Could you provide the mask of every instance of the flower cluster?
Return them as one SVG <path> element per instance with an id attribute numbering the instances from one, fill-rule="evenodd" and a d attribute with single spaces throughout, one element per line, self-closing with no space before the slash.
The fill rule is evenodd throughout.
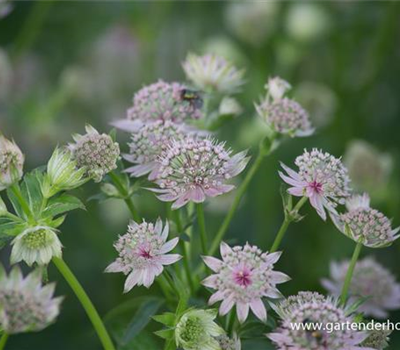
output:
<path id="1" fill-rule="evenodd" d="M 77 164 L 78 168 L 85 168 L 88 176 L 92 178 L 97 182 L 100 182 L 104 175 L 117 168 L 116 163 L 120 154 L 119 144 L 112 139 L 108 134 L 101 134 L 91 126 L 86 125 L 86 135 L 80 135 L 78 134 L 73 136 L 75 143 L 69 145 L 69 147 Z"/>
<path id="2" fill-rule="evenodd" d="M 241 342 L 239 338 L 238 338 L 236 334 L 234 334 L 233 338 L 230 338 L 226 335 L 222 335 L 216 338 L 216 339 L 218 342 L 221 350 L 241 350 Z"/>
<path id="3" fill-rule="evenodd" d="M 279 303 L 278 305 L 272 304 L 271 305 L 277 313 L 281 318 L 285 318 L 290 313 L 292 309 L 300 306 L 305 303 L 315 302 L 313 301 L 320 302 L 326 300 L 325 296 L 319 293 L 315 292 L 306 291 L 302 291 L 297 294 L 290 296 Z"/>
<path id="4" fill-rule="evenodd" d="M 23 174 L 24 157 L 21 151 L 14 141 L 10 141 L 0 134 L 0 191 L 1 191 L 7 188 L 20 180 Z"/>
<path id="5" fill-rule="evenodd" d="M 226 184 L 226 181 L 234 177 L 243 171 L 248 161 L 246 156 L 246 152 L 241 152 L 231 157 L 231 151 L 225 149 L 224 144 L 208 138 L 204 139 L 194 138 L 189 136 L 182 140 L 174 140 L 169 144 L 167 148 L 160 156 L 159 160 L 160 166 L 155 181 L 160 188 L 152 190 L 159 193 L 158 198 L 163 201 L 174 201 L 173 209 L 180 208 L 190 201 L 197 203 L 203 202 L 206 197 L 214 197 L 231 191 L 235 186 Z"/>
<path id="6" fill-rule="evenodd" d="M 189 133 L 198 134 L 197 130 L 192 130 L 183 124 L 177 124 L 169 120 L 165 121 L 160 120 L 143 125 L 141 129 L 136 132 L 131 134 L 131 141 L 129 144 L 130 149 L 129 154 L 124 155 L 124 159 L 135 164 L 135 165 L 125 170 L 136 178 L 144 175 L 149 174 L 149 180 L 154 180 L 157 176 L 160 165 L 158 159 L 161 153 L 166 150 L 170 141 L 173 140 L 179 141 L 184 139 Z"/>
<path id="7" fill-rule="evenodd" d="M 398 233 L 400 228 L 392 229 L 391 221 L 383 214 L 377 210 L 370 207 L 370 200 L 368 194 L 362 195 L 355 195 L 348 200 L 346 204 L 348 211 L 345 213 L 331 215 L 333 221 L 340 231 L 355 241 L 360 242 L 367 247 L 376 248 L 384 247 L 390 245 L 399 237 Z"/>
<path id="8" fill-rule="evenodd" d="M 262 298 L 266 297 L 271 298 L 280 298 L 281 294 L 277 289 L 275 285 L 286 282 L 290 279 L 287 275 L 273 270 L 274 265 L 278 260 L 281 254 L 280 252 L 268 254 L 263 252 L 255 246 L 250 245 L 230 247 L 225 243 L 221 243 L 220 247 L 222 260 L 207 256 L 202 258 L 205 263 L 215 274 L 208 277 L 202 282 L 204 286 L 217 290 L 210 298 L 209 303 L 214 304 L 215 302 L 222 301 L 219 311 L 222 316 L 225 315 L 236 305 L 236 311 L 238 318 L 241 323 L 245 321 L 248 317 L 249 309 L 261 320 L 265 322 L 267 318 L 267 313 Z"/>
<path id="9" fill-rule="evenodd" d="M 198 310 L 194 309 L 188 311 L 182 316 L 177 325 L 175 331 L 175 341 L 178 347 L 182 348 L 185 350 L 220 350 L 221 348 L 219 344 L 218 337 L 224 334 L 224 330 L 215 323 L 214 320 L 217 316 L 217 312 L 213 310 Z"/>
<path id="10" fill-rule="evenodd" d="M 371 350 L 371 349 L 360 345 L 366 338 L 369 334 L 344 328 L 333 332 L 328 332 L 324 326 L 330 324 L 345 324 L 348 322 L 353 322 L 353 318 L 347 315 L 345 310 L 339 307 L 335 300 L 317 298 L 312 300 L 298 303 L 293 303 L 289 312 L 284 313 L 280 326 L 273 333 L 267 334 L 279 350 L 287 350 L 291 349 L 302 350 L 307 350 L 311 349 L 320 350 L 326 349 L 333 350 L 347 350 L 351 349 L 358 350 Z M 302 327 L 294 328 L 293 324 L 307 324 L 311 328 Z M 322 329 L 311 329 L 312 324 L 322 324 Z"/>
<path id="11" fill-rule="evenodd" d="M 208 54 L 203 56 L 199 56 L 194 54 L 189 54 L 182 66 L 188 79 L 198 88 L 207 92 L 215 92 L 223 94 L 228 94 L 236 92 L 243 83 L 244 70 L 238 70 L 233 64 L 222 57 L 214 54 Z"/>
<path id="12" fill-rule="evenodd" d="M 41 284 L 41 274 L 38 269 L 24 278 L 19 268 L 15 266 L 8 276 L 2 266 L 0 266 L 0 327 L 8 334 L 13 334 L 25 332 L 39 331 L 45 328 L 49 325 L 54 322 L 59 313 L 59 308 L 62 298 L 53 298 L 55 284 L 49 284 L 43 287 Z"/>
<path id="13" fill-rule="evenodd" d="M 105 272 L 121 272 L 128 276 L 125 283 L 124 290 L 125 293 L 129 291 L 135 286 L 143 285 L 148 288 L 153 284 L 155 278 L 163 272 L 163 266 L 172 264 L 178 261 L 182 257 L 177 254 L 166 254 L 174 249 L 177 244 L 179 239 L 175 238 L 167 242 L 169 230 L 168 222 L 163 228 L 161 219 L 158 219 L 155 225 L 144 221 L 140 224 L 132 221 L 128 228 L 128 232 L 119 238 L 114 246 L 120 256 L 106 268 Z"/>
<path id="14" fill-rule="evenodd" d="M 378 318 L 384 318 L 388 316 L 387 310 L 394 310 L 400 308 L 400 284 L 396 282 L 395 278 L 392 273 L 373 259 L 367 257 L 357 263 L 353 275 L 349 290 L 351 297 L 350 301 L 359 298 L 365 298 L 365 300 L 361 305 L 358 310 L 368 316 L 372 316 Z M 344 261 L 340 263 L 333 262 L 330 267 L 331 279 L 323 279 L 322 284 L 329 292 L 335 296 L 339 296 L 344 282 L 349 265 L 349 261 Z"/>
<path id="15" fill-rule="evenodd" d="M 35 263 L 39 265 L 47 265 L 53 257 L 61 257 L 62 253 L 62 245 L 58 237 L 56 230 L 50 227 L 44 226 L 36 226 L 34 227 L 30 227 L 26 229 L 21 233 L 16 236 L 12 242 L 11 263 L 16 263 L 21 261 L 25 261 L 30 266 Z"/>
<path id="16" fill-rule="evenodd" d="M 350 196 L 350 191 L 349 184 L 350 180 L 346 169 L 340 160 L 329 154 L 313 148 L 311 152 L 305 150 L 303 155 L 297 157 L 295 163 L 299 169 L 298 173 L 282 164 L 283 169 L 286 171 L 287 175 L 279 172 L 282 179 L 292 187 L 288 189 L 288 193 L 294 196 L 308 197 L 312 206 L 315 208 L 322 219 L 326 221 L 326 215 L 325 208 L 330 212 L 336 213 L 335 207 L 339 204 L 345 204 L 345 200 Z"/>
<path id="17" fill-rule="evenodd" d="M 362 343 L 362 346 L 378 350 L 383 350 L 389 346 L 389 335 L 391 334 L 391 330 L 374 330 L 369 332 L 368 338 Z"/>
<path id="18" fill-rule="evenodd" d="M 290 85 L 285 81 L 277 77 L 269 80 L 266 86 L 268 92 L 266 97 L 256 108 L 259 115 L 275 133 L 292 136 L 302 137 L 309 136 L 314 132 L 307 111 L 297 102 L 284 96 L 286 91 L 290 89 Z"/>

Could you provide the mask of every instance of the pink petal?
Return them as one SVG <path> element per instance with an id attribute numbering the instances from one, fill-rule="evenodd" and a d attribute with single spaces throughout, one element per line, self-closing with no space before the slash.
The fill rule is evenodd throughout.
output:
<path id="1" fill-rule="evenodd" d="M 224 242 L 221 242 L 220 247 L 220 253 L 222 257 L 223 257 L 232 253 L 232 250 L 229 245 Z"/>
<path id="2" fill-rule="evenodd" d="M 280 164 L 282 167 L 291 178 L 299 182 L 301 182 L 302 181 L 300 175 L 296 172 L 284 164 L 285 163 L 280 162 Z"/>
<path id="3" fill-rule="evenodd" d="M 220 306 L 219 311 L 220 315 L 223 316 L 229 313 L 229 312 L 232 308 L 234 305 L 233 296 L 231 295 L 229 296 L 223 300 Z"/>
<path id="4" fill-rule="evenodd" d="M 239 322 L 242 323 L 247 319 L 249 311 L 249 303 L 237 302 L 236 306 L 236 310 Z"/>
<path id="5" fill-rule="evenodd" d="M 216 288 L 216 284 L 218 277 L 219 276 L 214 274 L 209 276 L 202 281 L 202 284 L 207 287 L 215 289 Z"/>
<path id="6" fill-rule="evenodd" d="M 253 312 L 256 316 L 257 318 L 264 322 L 266 322 L 267 318 L 267 314 L 265 306 L 261 299 L 255 299 L 250 303 L 250 307 Z"/>
<path id="7" fill-rule="evenodd" d="M 169 254 L 165 255 L 162 255 L 158 257 L 157 261 L 163 265 L 169 265 L 174 263 L 178 261 L 182 258 L 182 256 L 178 254 Z"/>
<path id="8" fill-rule="evenodd" d="M 288 193 L 294 196 L 301 197 L 304 195 L 304 188 L 302 187 L 292 187 L 287 190 Z"/>
<path id="9" fill-rule="evenodd" d="M 196 203 L 200 203 L 204 202 L 206 197 L 205 196 L 203 189 L 199 186 L 196 186 L 195 189 L 191 190 L 190 192 L 189 199 Z"/>
<path id="10" fill-rule="evenodd" d="M 126 293 L 130 291 L 139 281 L 141 277 L 141 271 L 132 271 L 128 276 L 125 282 L 124 289 L 124 293 Z"/>
<path id="11" fill-rule="evenodd" d="M 216 258 L 209 256 L 204 256 L 202 258 L 204 262 L 212 271 L 217 272 L 219 271 L 223 264 L 222 261 Z"/>
<path id="12" fill-rule="evenodd" d="M 174 210 L 178 209 L 185 205 L 189 202 L 189 198 L 184 194 L 177 197 L 177 199 L 173 204 L 171 208 Z M 157 197 L 160 199 L 162 199 L 159 196 Z"/>
<path id="13" fill-rule="evenodd" d="M 271 271 L 271 280 L 272 282 L 277 284 L 284 283 L 290 280 L 290 277 L 287 275 L 281 272 L 277 271 Z"/>
<path id="14" fill-rule="evenodd" d="M 105 270 L 106 273 L 113 273 L 122 272 L 123 270 L 123 266 L 116 262 L 114 262 L 110 264 Z"/>
<path id="15" fill-rule="evenodd" d="M 293 179 L 292 178 L 285 175 L 281 172 L 278 172 L 280 177 L 287 183 L 292 186 L 297 187 L 295 188 L 300 187 L 304 188 L 305 183 L 303 182 L 298 181 Z"/>
<path id="16" fill-rule="evenodd" d="M 316 210 L 319 216 L 325 221 L 326 219 L 326 213 L 323 206 L 322 197 L 321 195 L 313 193 L 309 198 L 310 198 L 310 203 Z"/>
<path id="17" fill-rule="evenodd" d="M 161 248 L 159 252 L 161 254 L 165 254 L 169 252 L 175 248 L 178 243 L 179 239 L 178 237 L 177 237 L 173 239 L 164 244 Z"/>
<path id="18" fill-rule="evenodd" d="M 264 264 L 268 265 L 275 264 L 279 259 L 282 254 L 282 252 L 275 252 L 267 255 L 266 260 L 265 259 L 263 266 Z"/>
<path id="19" fill-rule="evenodd" d="M 155 277 L 155 269 L 152 267 L 145 269 L 143 275 L 143 285 L 147 288 L 148 288 L 153 284 Z"/>
<path id="20" fill-rule="evenodd" d="M 213 305 L 213 304 L 222 300 L 224 300 L 225 296 L 223 292 L 219 291 L 215 292 L 217 293 L 212 294 L 208 302 L 209 305 Z"/>

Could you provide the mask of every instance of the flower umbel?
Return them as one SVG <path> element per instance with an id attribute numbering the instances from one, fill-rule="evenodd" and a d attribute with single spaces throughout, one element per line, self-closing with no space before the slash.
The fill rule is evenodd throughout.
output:
<path id="1" fill-rule="evenodd" d="M 372 316 L 378 318 L 386 318 L 389 310 L 395 310 L 400 308 L 400 284 L 396 282 L 395 278 L 392 273 L 373 259 L 368 257 L 357 262 L 353 275 L 349 290 L 351 297 L 350 302 L 355 301 L 359 298 L 366 298 L 357 310 L 368 316 Z M 339 296 L 345 279 L 349 264 L 349 260 L 338 263 L 332 262 L 330 267 L 331 279 L 323 279 L 322 284 L 332 295 Z"/>
<path id="2" fill-rule="evenodd" d="M 283 164 L 281 164 L 287 175 L 279 172 L 280 177 L 287 183 L 293 187 L 288 188 L 288 193 L 294 196 L 305 196 L 309 198 L 311 204 L 323 220 L 326 220 L 326 215 L 325 208 L 330 212 L 336 213 L 335 207 L 339 204 L 344 204 L 346 199 L 350 194 L 349 184 L 350 180 L 347 174 L 347 170 L 343 165 L 340 159 L 336 158 L 329 154 L 313 148 L 311 152 L 305 150 L 303 155 L 297 157 L 295 163 L 298 167 L 300 171 L 296 172 Z"/>
<path id="3" fill-rule="evenodd" d="M 271 253 L 272 254 L 264 253 L 255 246 L 250 245 L 230 247 L 225 243 L 221 243 L 221 252 L 222 260 L 207 256 L 203 257 L 205 264 L 215 273 L 205 279 L 202 283 L 207 287 L 217 290 L 210 298 L 209 303 L 214 304 L 215 302 L 222 301 L 219 310 L 221 316 L 226 315 L 236 304 L 236 312 L 239 320 L 242 324 L 248 317 L 249 309 L 261 320 L 265 322 L 267 318 L 267 314 L 266 309 L 262 301 L 262 297 L 275 298 L 280 298 L 282 294 L 277 290 L 276 285 L 282 283 L 287 282 L 290 278 L 285 274 L 273 270 L 274 265 L 279 259 L 281 252 Z"/>
<path id="4" fill-rule="evenodd" d="M 21 151 L 14 141 L 10 141 L 0 134 L 0 191 L 4 190 L 20 180 L 23 174 L 24 157 Z"/>
<path id="5" fill-rule="evenodd" d="M 291 349 L 304 350 L 371 350 L 370 348 L 360 346 L 367 336 L 367 333 L 359 332 L 345 328 L 328 333 L 326 325 L 330 324 L 345 324 L 349 322 L 353 322 L 353 318 L 346 315 L 346 311 L 338 306 L 336 301 L 331 299 L 321 300 L 315 299 L 315 300 L 293 304 L 289 312 L 285 313 L 280 326 L 274 332 L 267 335 L 279 350 L 287 350 Z M 322 329 L 312 328 L 314 324 L 323 325 Z M 293 327 L 294 324 L 301 325 L 305 327 Z"/>
<path id="6" fill-rule="evenodd" d="M 70 151 L 56 148 L 53 153 L 47 165 L 47 172 L 42 187 L 43 197 L 48 198 L 61 191 L 71 190 L 84 184 L 87 180 L 84 176 L 86 172 L 86 168 L 84 167 L 78 169 L 76 161 L 74 160 Z"/>
<path id="7" fill-rule="evenodd" d="M 239 338 L 238 338 L 236 334 L 233 334 L 235 335 L 231 338 L 230 339 L 227 335 L 223 335 L 219 336 L 216 338 L 219 343 L 221 350 L 241 350 L 241 342 Z"/>
<path id="8" fill-rule="evenodd" d="M 73 157 L 76 161 L 78 168 L 85 168 L 88 176 L 94 179 L 95 182 L 100 182 L 104 176 L 111 171 L 117 168 L 116 163 L 120 155 L 120 151 L 118 143 L 113 141 L 109 135 L 105 134 L 99 134 L 99 132 L 91 126 L 86 125 L 86 135 L 74 135 L 73 137 L 76 143 L 68 145 L 70 150 L 71 150 Z"/>
<path id="9" fill-rule="evenodd" d="M 178 254 L 166 254 L 174 249 L 177 244 L 179 239 L 177 237 L 167 242 L 169 227 L 167 222 L 163 230 L 161 219 L 158 219 L 155 225 L 144 221 L 140 225 L 132 220 L 128 228 L 128 232 L 122 236 L 120 236 L 118 240 L 114 245 L 119 254 L 118 258 L 106 268 L 105 272 L 123 272 L 127 277 L 124 288 L 124 293 L 128 292 L 136 285 L 140 286 L 143 285 L 148 289 L 153 283 L 155 278 L 163 272 L 163 266 L 172 264 L 178 261 L 182 257 Z"/>
<path id="10" fill-rule="evenodd" d="M 177 346 L 186 350 L 220 350 L 221 348 L 218 341 L 215 338 L 224 334 L 224 330 L 215 323 L 214 320 L 218 313 L 214 310 L 199 310 L 193 309 L 188 311 L 182 316 L 177 325 L 175 331 L 175 341 Z"/>
<path id="11" fill-rule="evenodd" d="M 345 213 L 331 215 L 333 221 L 338 229 L 347 236 L 357 242 L 361 241 L 363 245 L 373 248 L 378 248 L 385 247 L 392 244 L 400 235 L 396 234 L 399 232 L 400 228 L 392 229 L 391 221 L 383 214 L 377 210 L 370 208 L 369 204 L 370 200 L 368 194 L 362 195 L 355 195 L 348 200 L 346 204 L 348 211 Z"/>
<path id="12" fill-rule="evenodd" d="M 287 90 L 291 88 L 290 84 L 278 77 L 269 80 L 266 86 L 267 92 L 266 96 L 256 108 L 258 115 L 264 120 L 271 130 L 279 134 L 301 137 L 310 136 L 314 131 L 310 122 L 308 112 L 297 102 L 284 96 Z"/>
<path id="13" fill-rule="evenodd" d="M 39 265 L 47 265 L 53 257 L 61 258 L 62 254 L 62 245 L 58 237 L 56 230 L 53 228 L 45 226 L 36 226 L 25 229 L 22 233 L 15 237 L 13 241 L 12 240 L 11 263 L 13 264 L 24 261 L 30 266 L 36 263 Z"/>
<path id="14" fill-rule="evenodd" d="M 319 293 L 315 292 L 306 291 L 302 291 L 297 294 L 290 296 L 282 301 L 279 302 L 279 304 L 275 305 L 271 303 L 272 307 L 280 317 L 284 319 L 290 313 L 292 309 L 301 306 L 302 304 L 316 302 L 321 302 L 326 300 L 325 296 Z"/>
<path id="15" fill-rule="evenodd" d="M 166 122 L 159 120 L 145 125 L 136 132 L 132 133 L 131 137 L 130 150 L 129 154 L 123 156 L 125 159 L 137 165 L 135 165 L 125 170 L 134 177 L 138 177 L 149 174 L 149 180 L 154 180 L 157 176 L 160 165 L 158 161 L 159 155 L 168 148 L 168 145 L 172 139 L 177 140 L 182 140 L 187 134 L 196 132 L 193 128 L 193 130 L 182 124 L 177 124 L 169 120 L 165 121 Z"/>
<path id="16" fill-rule="evenodd" d="M 39 331 L 45 328 L 49 325 L 54 322 L 59 313 L 59 308 L 62 298 L 53 298 L 55 284 L 48 284 L 42 287 L 41 280 L 41 274 L 39 270 L 34 271 L 24 278 L 18 266 L 14 267 L 8 276 L 0 264 L 0 327 L 8 334 L 14 334 L 18 333 Z"/>
<path id="17" fill-rule="evenodd" d="M 179 141 L 173 140 L 159 158 L 160 167 L 155 182 L 159 185 L 160 189 L 151 189 L 155 192 L 159 193 L 158 198 L 163 201 L 175 201 L 171 208 L 176 209 L 182 207 L 190 201 L 197 203 L 201 203 L 208 197 L 214 197 L 229 192 L 235 187 L 224 182 L 234 177 L 243 171 L 247 164 L 248 160 L 245 150 L 231 157 L 231 150 L 226 150 L 223 143 L 219 143 L 215 140 L 194 138 L 189 136 Z"/>
<path id="18" fill-rule="evenodd" d="M 198 88 L 207 92 L 216 92 L 226 94 L 237 92 L 240 86 L 244 84 L 243 75 L 244 77 L 244 70 L 238 70 L 233 64 L 222 57 L 214 54 L 209 54 L 201 56 L 193 54 L 189 54 L 182 65 L 188 79 Z"/>
<path id="19" fill-rule="evenodd" d="M 386 349 L 389 345 L 389 335 L 390 335 L 392 331 L 390 330 L 374 330 L 369 332 L 369 336 L 368 337 L 362 344 L 363 346 L 374 349 L 378 350 L 382 350 Z"/>

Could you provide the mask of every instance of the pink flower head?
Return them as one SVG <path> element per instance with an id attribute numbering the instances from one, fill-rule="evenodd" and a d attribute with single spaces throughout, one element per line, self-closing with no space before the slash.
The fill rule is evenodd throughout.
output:
<path id="1" fill-rule="evenodd" d="M 158 158 L 161 153 L 167 149 L 169 143 L 172 139 L 179 140 L 183 139 L 187 135 L 200 135 L 201 133 L 197 130 L 183 124 L 177 124 L 169 120 L 165 121 L 159 120 L 144 125 L 140 130 L 131 134 L 131 143 L 129 143 L 130 150 L 129 154 L 124 155 L 125 159 L 135 164 L 135 165 L 125 170 L 134 177 L 138 177 L 149 174 L 149 180 L 153 181 L 156 177 L 160 166 Z"/>
<path id="2" fill-rule="evenodd" d="M 203 257 L 205 264 L 215 273 L 205 279 L 202 283 L 207 287 L 217 290 L 210 298 L 209 303 L 214 304 L 215 302 L 222 301 L 219 310 L 221 316 L 226 315 L 236 304 L 236 312 L 239 320 L 242 324 L 248 317 L 249 309 L 261 320 L 265 322 L 267 318 L 267 314 L 266 309 L 262 300 L 263 297 L 275 298 L 280 298 L 282 294 L 277 290 L 276 285 L 288 281 L 290 278 L 285 274 L 273 270 L 274 265 L 279 259 L 281 252 L 271 253 L 272 254 L 264 253 L 255 246 L 246 245 L 242 247 L 236 246 L 232 248 L 223 242 L 221 245 L 221 252 L 222 260 L 207 256 Z"/>
<path id="3" fill-rule="evenodd" d="M 175 201 L 171 208 L 176 209 L 182 207 L 190 201 L 197 203 L 201 203 L 208 197 L 214 197 L 231 191 L 235 186 L 224 183 L 242 172 L 246 166 L 248 161 L 245 150 L 231 157 L 231 151 L 225 149 L 224 144 L 210 139 L 201 139 L 188 136 L 184 139 L 180 140 L 173 140 L 159 158 L 160 167 L 155 182 L 159 185 L 160 189 L 153 189 L 153 191 L 159 193 L 158 198 L 163 201 Z"/>
<path id="4" fill-rule="evenodd" d="M 370 208 L 369 204 L 370 200 L 368 194 L 362 195 L 354 195 L 346 202 L 347 212 L 339 214 L 331 214 L 332 219 L 338 229 L 347 236 L 357 242 L 361 241 L 363 245 L 373 248 L 378 248 L 385 247 L 393 243 L 399 237 L 398 233 L 400 228 L 392 229 L 392 225 L 390 219 L 380 212 L 378 210 Z"/>
<path id="5" fill-rule="evenodd" d="M 336 329 L 332 332 L 329 331 L 328 325 L 346 324 L 355 322 L 352 316 L 347 315 L 348 311 L 339 307 L 337 301 L 330 298 L 325 299 L 319 297 L 308 301 L 302 297 L 299 298 L 295 297 L 289 308 L 279 315 L 282 319 L 280 326 L 274 332 L 267 335 L 275 345 L 277 350 L 365 350 L 374 350 L 371 348 L 360 345 L 368 336 L 368 333 L 351 330 L 350 328 L 343 327 L 340 330 Z"/>
<path id="6" fill-rule="evenodd" d="M 174 249 L 177 244 L 179 239 L 177 237 L 167 242 L 169 228 L 167 222 L 163 230 L 161 219 L 158 219 L 155 225 L 143 221 L 140 225 L 132 220 L 128 228 L 128 232 L 124 235 L 120 237 L 114 245 L 119 254 L 118 258 L 106 268 L 105 272 L 123 272 L 127 277 L 124 288 L 125 293 L 129 291 L 136 285 L 143 285 L 148 288 L 151 286 L 155 278 L 163 272 L 163 266 L 172 264 L 178 261 L 182 257 L 178 254 L 166 254 Z"/>
<path id="7" fill-rule="evenodd" d="M 326 220 L 326 215 L 325 208 L 330 212 L 336 213 L 335 207 L 339 204 L 344 204 L 346 198 L 350 196 L 350 191 L 349 184 L 350 180 L 347 174 L 347 170 L 343 165 L 340 159 L 336 158 L 329 154 L 316 149 L 313 149 L 310 153 L 306 149 L 302 155 L 297 157 L 295 163 L 298 167 L 300 171 L 296 172 L 283 164 L 281 164 L 287 175 L 279 172 L 280 177 L 287 183 L 293 187 L 288 188 L 288 193 L 292 195 L 301 197 L 305 196 L 309 198 L 311 204 L 323 220 Z"/>
<path id="8" fill-rule="evenodd" d="M 164 121 L 169 120 L 176 123 L 180 123 L 188 119 L 198 119 L 202 117 L 202 113 L 199 104 L 193 103 L 193 101 L 185 98 L 184 92 L 187 91 L 187 87 L 177 82 L 169 83 L 159 80 L 160 81 L 144 87 L 135 94 L 133 98 L 133 106 L 127 112 L 127 118 L 113 123 L 116 127 L 124 130 L 133 132 L 139 130 L 146 123 L 159 120 Z"/>
<path id="9" fill-rule="evenodd" d="M 366 316 L 370 316 L 383 319 L 388 317 L 388 311 L 393 310 L 400 309 L 400 284 L 396 282 L 394 275 L 383 266 L 370 257 L 368 257 L 357 262 L 349 289 L 351 297 L 349 303 L 351 304 L 361 298 L 367 298 L 359 307 L 358 311 L 363 312 Z M 330 271 L 331 279 L 323 279 L 322 284 L 332 295 L 339 296 L 344 282 L 349 265 L 349 261 L 346 260 L 339 263 L 335 262 L 331 262 Z"/>

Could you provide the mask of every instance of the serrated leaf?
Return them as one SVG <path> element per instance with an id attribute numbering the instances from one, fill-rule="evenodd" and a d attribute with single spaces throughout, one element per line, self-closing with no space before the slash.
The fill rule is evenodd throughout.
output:
<path id="1" fill-rule="evenodd" d="M 152 317 L 155 321 L 165 325 L 171 327 L 175 325 L 175 318 L 176 320 L 175 314 L 170 312 L 166 312 L 166 313 L 160 315 L 156 315 Z"/>
<path id="2" fill-rule="evenodd" d="M 163 339 L 171 339 L 174 335 L 174 330 L 172 329 L 163 329 L 165 330 L 161 330 L 154 332 L 154 334 Z"/>
<path id="3" fill-rule="evenodd" d="M 26 216 L 19 202 L 12 189 L 10 188 L 8 188 L 6 192 L 7 192 L 7 195 L 11 203 L 16 214 L 20 217 L 26 219 Z M 17 184 L 13 186 L 18 186 L 18 184 Z"/>
<path id="4" fill-rule="evenodd" d="M 46 217 L 52 217 L 77 209 L 85 209 L 84 204 L 76 197 L 66 194 L 62 194 L 61 196 L 50 199 L 46 209 L 42 214 Z"/>
<path id="5" fill-rule="evenodd" d="M 22 196 L 26 199 L 28 203 L 32 213 L 36 216 L 40 213 L 43 200 L 43 197 L 41 189 L 41 181 L 43 174 L 38 171 L 34 171 L 34 172 L 26 174 L 23 181 L 21 186 L 21 190 Z"/>

